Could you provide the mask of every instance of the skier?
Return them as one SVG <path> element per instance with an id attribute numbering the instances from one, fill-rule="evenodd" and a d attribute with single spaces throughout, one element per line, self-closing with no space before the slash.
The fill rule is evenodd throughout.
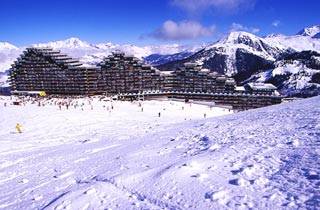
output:
<path id="1" fill-rule="evenodd" d="M 16 129 L 18 133 L 22 133 L 22 129 L 21 131 L 22 126 L 18 123 L 16 125 Z"/>
<path id="2" fill-rule="evenodd" d="M 161 115 L 160 111 L 158 114 L 158 117 L 162 116 Z"/>
<path id="3" fill-rule="evenodd" d="M 204 118 L 206 118 L 206 113 L 204 113 Z"/>

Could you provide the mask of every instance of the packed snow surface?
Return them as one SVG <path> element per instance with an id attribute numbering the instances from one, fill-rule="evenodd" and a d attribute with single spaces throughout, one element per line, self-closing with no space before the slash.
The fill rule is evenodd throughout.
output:
<path id="1" fill-rule="evenodd" d="M 320 194 L 319 190 L 320 172 L 319 160 L 320 156 L 320 97 L 302 100 L 234 114 L 230 114 L 228 109 L 171 101 L 145 101 L 140 103 L 99 101 L 97 98 L 91 99 L 64 100 L 64 104 L 69 103 L 68 111 L 63 104 L 60 110 L 56 99 L 48 100 L 20 106 L 8 105 L 12 102 L 7 96 L 0 99 L 0 144 L 0 209 L 155 209 L 278 209 L 305 208 L 316 209 L 320 207 Z M 16 133 L 15 126 L 18 121 L 22 126 L 22 134 Z M 204 120 L 204 112 L 209 118 Z"/>

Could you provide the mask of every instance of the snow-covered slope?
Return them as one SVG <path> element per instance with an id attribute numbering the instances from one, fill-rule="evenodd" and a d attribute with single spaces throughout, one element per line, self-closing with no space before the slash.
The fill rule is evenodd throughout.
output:
<path id="1" fill-rule="evenodd" d="M 291 48 L 297 51 L 300 51 L 311 50 L 320 52 L 320 39 L 315 38 L 310 36 L 306 36 L 298 35 L 292 36 L 276 35 L 278 36 L 266 37 L 266 40 L 276 43 L 281 44 L 289 48 Z"/>
<path id="2" fill-rule="evenodd" d="M 281 44 L 289 48 L 295 49 L 297 51 L 304 51 L 309 50 L 316 51 L 320 52 L 320 39 L 317 39 L 320 33 L 320 25 L 317 25 L 309 27 L 303 29 L 295 35 L 291 36 L 287 36 L 279 34 L 277 35 L 270 35 L 265 38 L 270 42 Z"/>
<path id="3" fill-rule="evenodd" d="M 8 101 L 8 97 L 0 101 L 0 112 L 3 120 L 0 121 L 0 171 L 0 208 L 7 209 L 140 209 L 309 209 L 319 208 L 320 152 L 319 148 L 320 110 L 320 96 L 310 99 L 258 109 L 222 117 L 172 124 L 189 117 L 191 113 L 195 116 L 206 109 L 198 107 L 192 112 L 181 109 L 182 104 L 143 102 L 144 112 L 140 111 L 139 105 L 127 102 L 115 103 L 113 111 L 109 112 L 102 105 L 110 107 L 110 103 L 92 99 L 93 111 L 86 100 L 78 102 L 85 103 L 83 112 L 80 107 L 60 110 L 54 105 L 54 100 L 44 102 L 45 106 L 29 103 L 22 107 L 8 106 L 4 107 L 3 103 Z M 23 124 L 23 134 L 16 134 L 13 127 L 17 121 Z M 159 119 L 156 115 L 159 109 L 163 114 Z M 189 104 L 184 107 L 189 110 Z"/>

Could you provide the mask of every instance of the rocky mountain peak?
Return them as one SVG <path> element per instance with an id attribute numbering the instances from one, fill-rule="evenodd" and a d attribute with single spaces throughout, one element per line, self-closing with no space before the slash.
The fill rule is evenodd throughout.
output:
<path id="1" fill-rule="evenodd" d="M 305 28 L 300 31 L 299 31 L 297 35 L 307 36 L 311 36 L 312 37 L 319 33 L 320 33 L 320 25 L 313 25 L 315 26 L 307 27 Z"/>

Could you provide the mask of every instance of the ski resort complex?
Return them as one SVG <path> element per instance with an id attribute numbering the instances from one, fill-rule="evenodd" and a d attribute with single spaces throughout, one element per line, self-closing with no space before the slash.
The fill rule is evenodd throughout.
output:
<path id="1" fill-rule="evenodd" d="M 33 0 L 1 0 L 0 27 L 0 210 L 320 210 L 320 1 L 238 0 L 93 0 L 87 1 L 71 0 L 55 1 Z"/>
<path id="2" fill-rule="evenodd" d="M 98 66 L 92 67 L 85 67 L 77 60 L 71 58 L 59 51 L 48 48 L 27 48 L 21 56 L 14 64 L 10 72 L 10 81 L 13 94 L 23 94 L 33 91 L 42 91 L 47 94 L 62 95 L 88 95 L 105 94 L 109 96 L 116 96 L 120 99 L 127 100 L 133 100 L 142 97 L 146 99 L 150 98 L 154 99 L 163 97 L 176 98 L 187 100 L 196 100 L 213 101 L 218 104 L 231 106 L 235 109 L 242 110 L 276 104 L 281 102 L 281 98 L 277 93 L 276 88 L 270 84 L 259 84 L 253 83 L 246 85 L 242 88 L 236 86 L 236 82 L 231 78 L 203 68 L 195 63 L 186 63 L 182 66 L 178 67 L 173 71 L 161 71 L 144 63 L 133 56 L 128 56 L 121 52 L 115 52 L 104 59 Z"/>
<path id="3" fill-rule="evenodd" d="M 44 91 L 49 94 L 78 95 L 87 95 L 94 94 L 97 89 L 97 82 L 96 75 L 97 69 L 95 68 L 82 67 L 82 64 L 77 60 L 71 58 L 66 55 L 61 53 L 58 51 L 48 48 L 28 48 L 12 66 L 10 74 L 11 89 L 14 91 Z"/>

